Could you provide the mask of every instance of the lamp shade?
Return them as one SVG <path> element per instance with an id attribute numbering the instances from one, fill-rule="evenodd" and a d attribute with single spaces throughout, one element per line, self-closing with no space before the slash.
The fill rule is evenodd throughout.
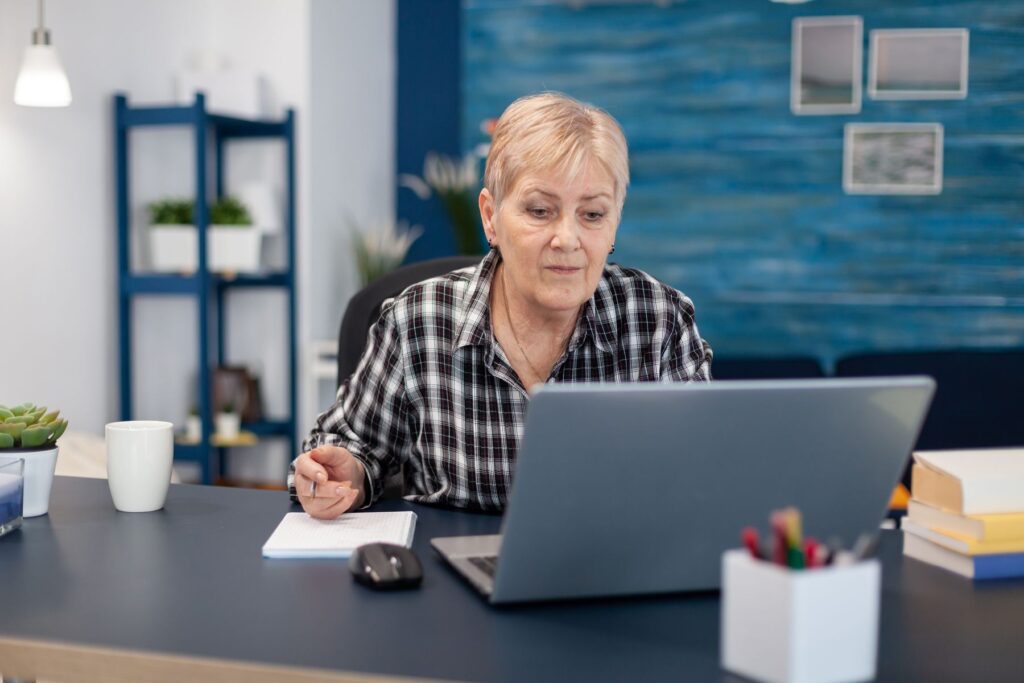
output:
<path id="1" fill-rule="evenodd" d="M 24 106 L 47 107 L 61 107 L 70 105 L 72 97 L 69 83 L 56 49 L 51 45 L 35 44 L 26 47 L 21 67 L 15 86 L 14 100 L 16 104 Z"/>

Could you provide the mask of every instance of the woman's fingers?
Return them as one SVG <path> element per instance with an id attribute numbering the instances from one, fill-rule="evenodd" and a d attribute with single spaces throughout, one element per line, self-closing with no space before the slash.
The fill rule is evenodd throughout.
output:
<path id="1" fill-rule="evenodd" d="M 346 493 L 334 499 L 324 498 L 309 499 L 309 505 L 304 500 L 303 504 L 306 511 L 313 518 L 326 520 L 335 519 L 351 508 L 355 501 L 356 493 L 353 489 L 346 489 Z"/>
<path id="2" fill-rule="evenodd" d="M 325 467 L 312 459 L 308 453 L 299 457 L 296 461 L 296 482 L 301 477 L 305 479 L 307 484 L 307 490 L 311 482 L 316 481 L 319 483 L 328 480 L 328 473 Z M 298 485 L 296 486 L 298 492 Z"/>

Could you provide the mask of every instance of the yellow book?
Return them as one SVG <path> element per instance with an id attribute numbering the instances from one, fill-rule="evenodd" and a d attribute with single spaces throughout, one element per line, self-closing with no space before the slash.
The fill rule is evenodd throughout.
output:
<path id="1" fill-rule="evenodd" d="M 901 528 L 906 532 L 925 539 L 949 549 L 968 556 L 1019 553 L 1024 552 L 1024 539 L 1001 541 L 979 541 L 975 539 L 948 531 L 937 531 L 916 524 L 908 518 L 903 518 Z"/>
<path id="2" fill-rule="evenodd" d="M 1024 512 L 1020 513 L 981 515 L 962 515 L 936 508 L 912 498 L 907 507 L 907 517 L 916 524 L 940 532 L 949 532 L 980 541 L 1007 541 L 1024 539 Z"/>

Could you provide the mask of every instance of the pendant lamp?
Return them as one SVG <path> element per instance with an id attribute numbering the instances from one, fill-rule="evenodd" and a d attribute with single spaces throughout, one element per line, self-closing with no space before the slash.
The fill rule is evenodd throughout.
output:
<path id="1" fill-rule="evenodd" d="M 44 25 L 43 0 L 38 0 L 38 26 L 32 33 L 32 43 L 25 50 L 19 74 L 15 85 L 14 100 L 17 105 L 37 107 L 65 107 L 71 104 L 72 98 L 69 83 L 56 49 L 51 45 L 49 32 Z"/>

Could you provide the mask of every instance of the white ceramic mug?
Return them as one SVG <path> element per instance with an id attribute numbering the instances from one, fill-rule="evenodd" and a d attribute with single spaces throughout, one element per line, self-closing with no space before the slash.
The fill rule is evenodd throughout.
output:
<path id="1" fill-rule="evenodd" d="M 105 429 L 108 481 L 115 508 L 124 512 L 147 512 L 161 509 L 165 503 L 170 482 L 173 459 L 173 423 L 157 421 L 127 421 L 107 424 Z"/>

